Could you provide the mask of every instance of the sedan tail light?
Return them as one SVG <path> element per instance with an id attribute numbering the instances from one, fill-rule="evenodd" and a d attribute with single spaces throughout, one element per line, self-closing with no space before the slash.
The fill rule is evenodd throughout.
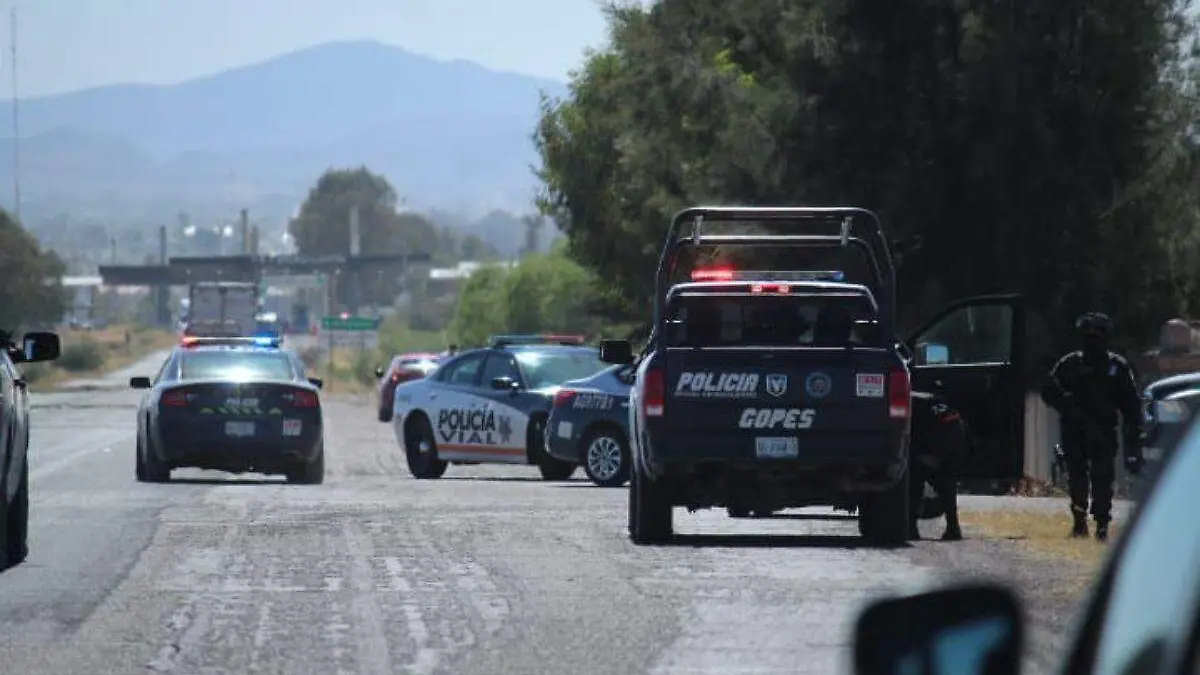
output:
<path id="1" fill-rule="evenodd" d="M 170 407 L 181 407 L 186 406 L 194 399 L 194 395 L 188 391 L 183 389 L 177 389 L 164 392 L 160 399 L 160 405 Z"/>
<path id="2" fill-rule="evenodd" d="M 553 408 L 566 407 L 575 397 L 577 393 L 575 390 L 567 389 L 561 389 L 556 392 L 553 401 Z"/>
<path id="3" fill-rule="evenodd" d="M 302 408 L 314 408 L 319 406 L 319 399 L 316 393 L 305 390 L 297 390 L 291 394 L 284 396 L 285 400 L 289 400 L 293 407 Z"/>

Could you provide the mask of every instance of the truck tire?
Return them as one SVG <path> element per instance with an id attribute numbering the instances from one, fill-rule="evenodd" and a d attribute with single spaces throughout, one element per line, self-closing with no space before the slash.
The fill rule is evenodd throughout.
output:
<path id="1" fill-rule="evenodd" d="M 643 471 L 634 466 L 630 489 L 630 513 L 629 532 L 631 541 L 638 545 L 662 543 L 670 539 L 673 533 L 673 507 L 670 501 L 670 496 L 661 483 L 650 480 Z"/>
<path id="2" fill-rule="evenodd" d="M 903 477 L 894 485 L 886 490 L 865 495 L 859 510 L 859 531 L 863 537 L 873 543 L 885 546 L 903 546 L 908 540 L 910 517 L 909 474 L 906 470 Z"/>

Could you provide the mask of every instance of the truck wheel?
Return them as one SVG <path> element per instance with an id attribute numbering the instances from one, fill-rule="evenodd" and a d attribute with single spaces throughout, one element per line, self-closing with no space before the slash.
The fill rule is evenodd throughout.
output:
<path id="1" fill-rule="evenodd" d="M 673 533 L 673 508 L 669 495 L 662 484 L 651 480 L 640 470 L 634 467 L 630 490 L 630 540 L 637 545 L 660 543 L 667 541 Z"/>
<path id="2" fill-rule="evenodd" d="M 861 535 L 874 543 L 886 546 L 903 546 L 908 540 L 910 521 L 909 475 L 907 470 L 903 477 L 893 486 L 883 491 L 870 493 L 863 498 L 859 515 L 859 530 Z"/>
<path id="3" fill-rule="evenodd" d="M 436 479 L 443 477 L 448 464 L 438 458 L 436 444 L 429 422 L 424 417 L 419 417 L 412 422 L 413 427 L 409 430 L 405 445 L 407 463 L 411 475 L 417 479 Z"/>

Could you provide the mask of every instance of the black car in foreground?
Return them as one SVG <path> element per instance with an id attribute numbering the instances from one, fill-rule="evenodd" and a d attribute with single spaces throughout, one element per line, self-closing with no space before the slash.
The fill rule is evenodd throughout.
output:
<path id="1" fill-rule="evenodd" d="M 29 481 L 28 452 L 29 448 L 28 399 L 27 384 L 16 364 L 54 360 L 59 356 L 60 344 L 58 336 L 52 333 L 26 333 L 19 343 L 11 339 L 8 333 L 0 330 L 0 571 L 19 564 L 28 556 Z"/>
<path id="2" fill-rule="evenodd" d="M 298 359 L 280 348 L 234 339 L 192 339 L 174 350 L 155 378 L 133 377 L 130 386 L 147 390 L 138 412 L 136 475 L 141 482 L 167 482 L 172 469 L 189 467 L 238 473 L 286 474 L 289 483 L 320 484 L 324 476 L 323 424 L 319 379 L 306 378 Z"/>

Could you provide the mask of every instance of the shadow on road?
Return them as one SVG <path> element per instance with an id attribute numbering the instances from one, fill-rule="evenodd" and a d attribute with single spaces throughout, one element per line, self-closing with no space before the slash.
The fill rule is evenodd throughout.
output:
<path id="1" fill-rule="evenodd" d="M 551 481 L 546 481 L 539 477 L 490 476 L 444 476 L 439 480 L 448 481 L 471 481 L 494 482 L 520 482 L 543 483 L 548 483 Z"/>
<path id="2" fill-rule="evenodd" d="M 228 478 L 218 477 L 212 478 L 172 478 L 168 483 L 173 484 L 208 485 L 282 485 L 287 484 L 285 479 L 281 478 L 277 479 L 259 478 L 238 478 L 232 477 Z"/>
<path id="3" fill-rule="evenodd" d="M 910 548 L 909 544 L 894 546 L 886 546 L 868 542 L 857 536 L 763 534 L 711 534 L 693 535 L 677 534 L 669 542 L 664 542 L 661 546 L 683 546 L 721 548 L 823 548 L 827 549 L 894 548 Z"/>
<path id="4" fill-rule="evenodd" d="M 853 515 L 838 513 L 815 514 L 809 513 L 778 513 L 760 518 L 752 518 L 750 519 L 777 520 L 816 521 L 854 521 L 859 520 L 857 516 Z"/>

